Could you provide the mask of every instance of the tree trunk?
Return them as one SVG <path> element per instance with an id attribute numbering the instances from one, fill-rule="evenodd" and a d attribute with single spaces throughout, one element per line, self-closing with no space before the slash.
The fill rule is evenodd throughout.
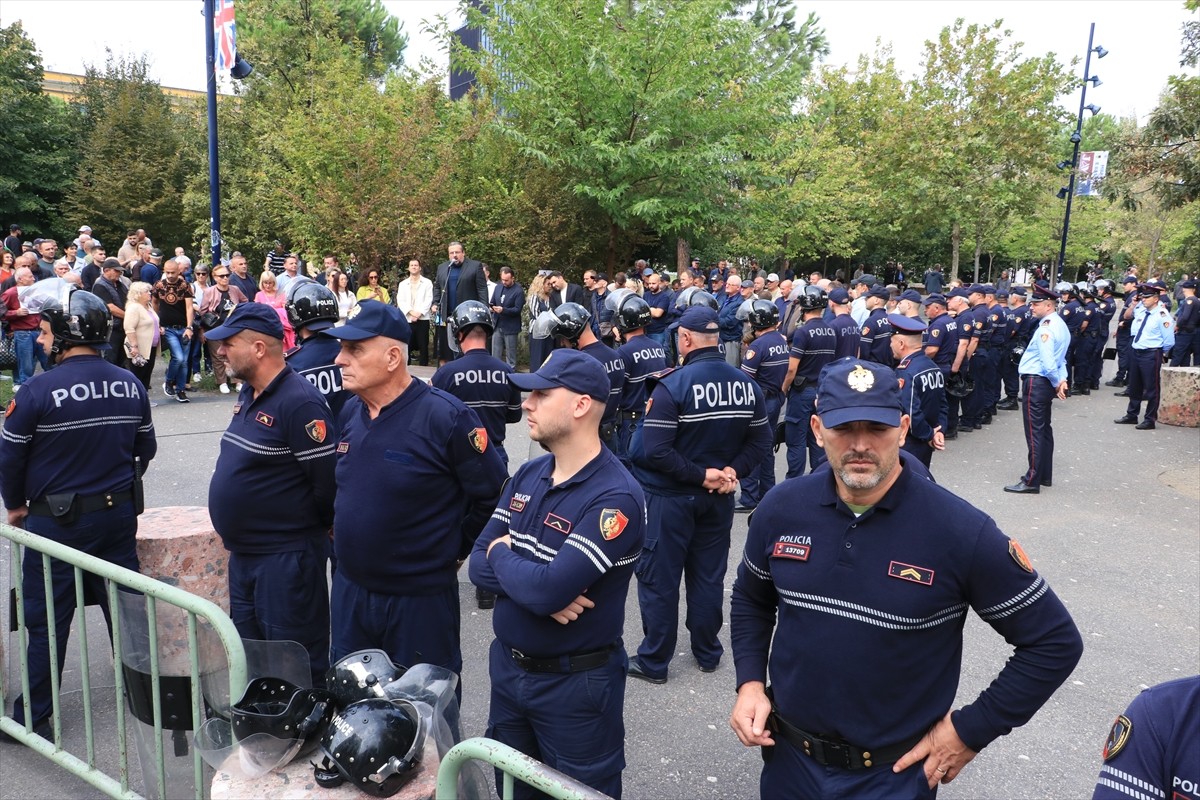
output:
<path id="1" fill-rule="evenodd" d="M 980 275 L 980 262 L 982 246 L 982 237 L 977 232 L 975 239 L 975 243 L 973 263 L 974 267 L 973 283 L 979 283 Z"/>
<path id="2" fill-rule="evenodd" d="M 953 222 L 951 237 L 952 250 L 950 270 L 950 276 L 951 280 L 955 280 L 959 279 L 959 256 L 961 240 L 961 230 L 958 222 Z"/>
<path id="3" fill-rule="evenodd" d="M 690 260 L 690 245 L 687 239 L 681 237 L 677 237 L 676 255 L 677 263 L 677 274 L 688 268 Z"/>
<path id="4" fill-rule="evenodd" d="M 993 283 L 994 259 L 994 253 L 989 251 L 988 281 L 989 283 Z"/>
<path id="5" fill-rule="evenodd" d="M 617 247 L 620 230 L 618 225 L 614 222 L 610 222 L 609 234 L 606 255 L 606 271 L 610 277 L 616 272 L 617 260 Z"/>

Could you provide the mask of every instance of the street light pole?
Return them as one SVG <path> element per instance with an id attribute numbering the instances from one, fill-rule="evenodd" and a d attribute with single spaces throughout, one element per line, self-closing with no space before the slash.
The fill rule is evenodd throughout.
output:
<path id="1" fill-rule="evenodd" d="M 1067 190 L 1065 214 L 1063 223 L 1057 274 L 1059 282 L 1063 280 L 1065 256 L 1074 189 L 1080 149 L 1083 114 L 1085 109 L 1087 85 L 1090 78 L 1090 62 L 1093 50 L 1095 23 L 1090 24 L 1088 46 L 1085 61 L 1084 76 L 1075 132 L 1072 136 L 1073 146 L 1073 151 L 1070 163 L 1071 171 Z"/>
<path id="2" fill-rule="evenodd" d="M 217 106 L 214 15 L 214 0 L 204 0 L 204 14 L 206 29 L 207 103 L 207 115 L 210 193 L 210 242 L 213 268 L 219 263 L 221 258 L 221 227 L 219 197 L 219 173 L 217 143 Z"/>

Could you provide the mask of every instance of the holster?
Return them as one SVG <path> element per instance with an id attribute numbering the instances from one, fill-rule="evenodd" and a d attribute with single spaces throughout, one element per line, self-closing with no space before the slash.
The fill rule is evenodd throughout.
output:
<path id="1" fill-rule="evenodd" d="M 68 526 L 77 521 L 80 514 L 79 506 L 77 502 L 78 494 L 74 492 L 66 492 L 45 495 L 45 499 L 50 511 L 51 516 L 61 525 Z"/>

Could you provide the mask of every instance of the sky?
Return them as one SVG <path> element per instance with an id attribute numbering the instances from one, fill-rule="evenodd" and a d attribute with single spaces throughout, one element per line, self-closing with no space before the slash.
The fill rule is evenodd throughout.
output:
<path id="1" fill-rule="evenodd" d="M 1087 49 L 1089 23 L 1096 23 L 1096 41 L 1110 52 L 1104 60 L 1093 60 L 1092 74 L 1100 76 L 1103 85 L 1088 90 L 1088 101 L 1117 116 L 1137 116 L 1142 122 L 1155 106 L 1169 75 L 1185 72 L 1179 65 L 1180 27 L 1189 15 L 1179 0 L 975 0 L 798 0 L 799 15 L 815 11 L 831 45 L 826 65 L 854 64 L 860 55 L 874 52 L 877 40 L 891 44 L 898 68 L 909 77 L 919 71 L 924 44 L 958 16 L 984 24 L 1001 18 L 1030 56 L 1053 52 L 1065 63 L 1080 57 L 1077 72 L 1082 79 L 1082 59 Z M 81 73 L 85 64 L 103 65 L 106 45 L 119 54 L 149 57 L 151 76 L 165 86 L 204 90 L 205 68 L 202 0 L 0 0 L 0 27 L 19 19 L 37 44 L 47 70 Z M 461 21 L 456 0 L 385 0 L 384 5 L 401 20 L 410 40 L 405 62 L 415 65 L 427 57 L 444 70 L 447 55 L 424 27 L 444 14 L 455 28 Z M 1065 107 L 1076 112 L 1079 92 L 1059 100 Z"/>

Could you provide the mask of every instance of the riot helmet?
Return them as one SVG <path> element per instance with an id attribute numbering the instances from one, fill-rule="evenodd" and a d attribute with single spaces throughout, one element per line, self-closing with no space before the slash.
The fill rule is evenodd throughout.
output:
<path id="1" fill-rule="evenodd" d="M 377 649 L 368 649 L 349 654 L 331 666 L 326 675 L 326 688 L 332 693 L 339 708 L 344 708 L 359 700 L 385 697 L 384 687 L 404 675 L 408 668 L 395 665 L 386 653 Z"/>
<path id="2" fill-rule="evenodd" d="M 771 328 L 779 323 L 779 314 L 778 307 L 771 301 L 760 299 L 748 299 L 741 304 L 736 313 L 738 319 L 745 322 L 749 322 L 753 330 L 758 331 Z"/>
<path id="3" fill-rule="evenodd" d="M 470 300 L 459 304 L 455 309 L 453 314 L 447 321 L 447 340 L 453 352 L 461 352 L 461 346 L 458 338 L 459 334 L 465 334 L 473 327 L 479 326 L 483 328 L 486 335 L 491 335 L 494 330 L 494 324 L 491 311 L 484 303 L 476 300 Z"/>
<path id="4" fill-rule="evenodd" d="M 817 286 L 809 285 L 802 288 L 804 291 L 796 296 L 799 303 L 800 308 L 806 311 L 822 309 L 827 308 L 829 299 L 827 291 Z"/>
<path id="5" fill-rule="evenodd" d="M 547 338 L 558 337 L 566 340 L 574 345 L 590 323 L 591 313 L 578 303 L 568 302 L 560 305 L 552 311 L 545 311 L 538 315 L 531 327 L 532 335 L 536 338 Z"/>
<path id="6" fill-rule="evenodd" d="M 64 285 L 56 297 L 47 299 L 41 307 L 40 316 L 49 323 L 53 339 L 50 356 L 56 356 L 75 346 L 99 347 L 108 344 L 108 338 L 112 328 L 112 317 L 107 305 L 96 295 L 70 285 Z"/>
<path id="7" fill-rule="evenodd" d="M 616 308 L 613 319 L 614 327 L 623 334 L 636 329 L 643 328 L 651 323 L 652 319 L 651 309 L 645 301 L 635 293 L 629 292 L 628 296 L 621 299 Z"/>
<path id="8" fill-rule="evenodd" d="M 290 282 L 287 289 L 285 307 L 289 321 L 295 330 L 300 330 L 317 322 L 327 322 L 331 325 L 339 320 L 339 311 L 337 299 L 330 289 L 307 277 L 300 277 Z"/>
<path id="9" fill-rule="evenodd" d="M 427 726 L 416 706 L 407 700 L 375 698 L 357 701 L 335 714 L 321 739 L 321 747 L 324 757 L 320 765 L 314 764 L 314 779 L 323 788 L 333 788 L 347 781 L 369 795 L 377 797 L 388 797 L 395 794 L 415 776 L 424 750 Z"/>

